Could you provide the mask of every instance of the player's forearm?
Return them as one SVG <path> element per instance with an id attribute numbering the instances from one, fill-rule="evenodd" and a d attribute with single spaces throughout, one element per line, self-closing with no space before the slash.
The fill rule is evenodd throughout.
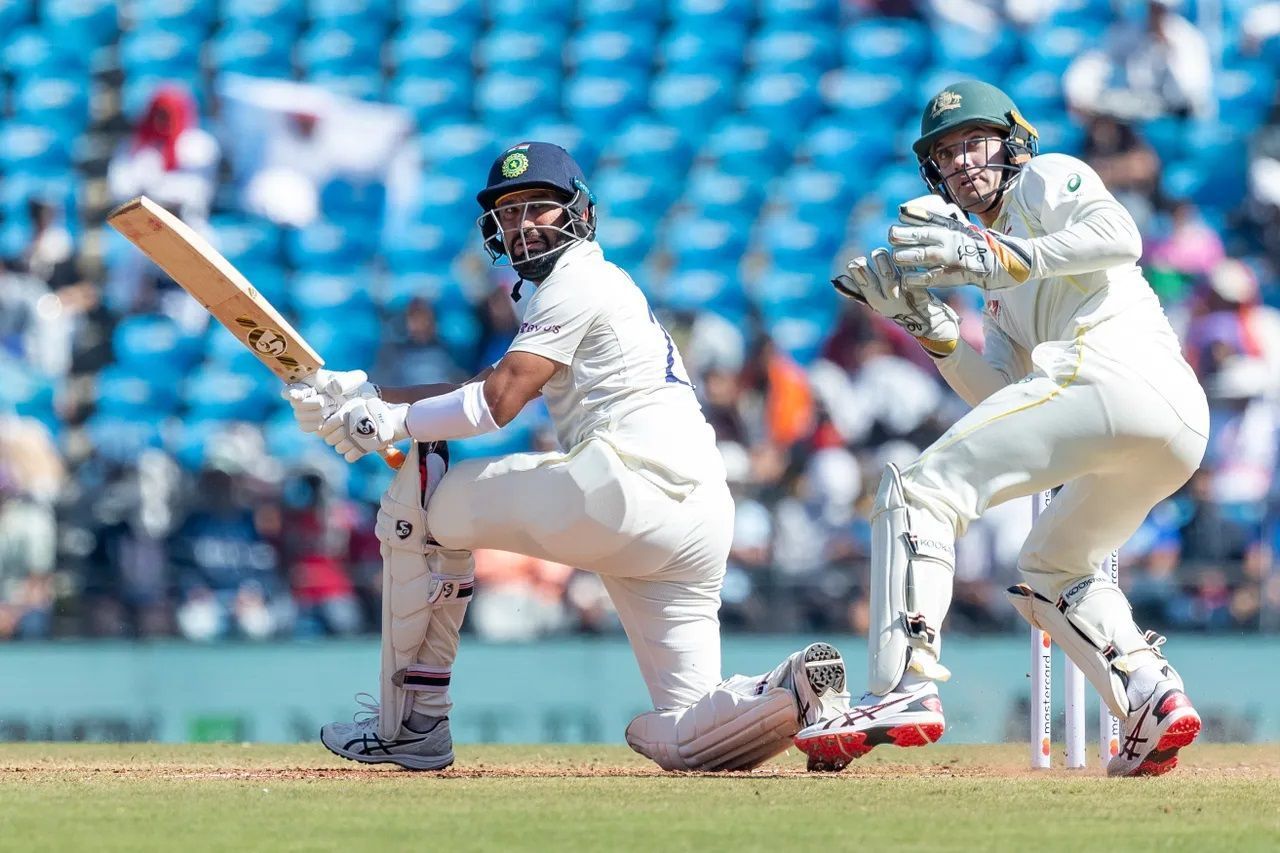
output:
<path id="1" fill-rule="evenodd" d="M 1100 200 L 1089 208 L 1085 216 L 1063 230 L 1029 240 L 1033 250 L 1034 264 L 1031 279 L 1089 273 L 1138 261 L 1142 252 L 1141 238 L 1133 219 L 1123 207 L 1113 200 Z"/>
<path id="2" fill-rule="evenodd" d="M 955 392 L 971 406 L 975 406 L 997 391 L 1009 384 L 1011 379 L 987 361 L 968 343 L 960 339 L 953 353 L 943 358 L 935 358 L 935 363 L 944 379 Z"/>

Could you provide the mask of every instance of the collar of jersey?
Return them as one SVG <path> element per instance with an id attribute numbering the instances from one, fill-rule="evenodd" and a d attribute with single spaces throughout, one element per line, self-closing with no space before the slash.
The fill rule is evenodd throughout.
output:
<path id="1" fill-rule="evenodd" d="M 558 277 L 563 270 L 588 258 L 597 259 L 603 259 L 603 253 L 599 244 L 593 241 L 582 240 L 563 251 L 560 259 L 556 264 L 553 271 L 543 283 L 543 285 L 552 281 Z"/>

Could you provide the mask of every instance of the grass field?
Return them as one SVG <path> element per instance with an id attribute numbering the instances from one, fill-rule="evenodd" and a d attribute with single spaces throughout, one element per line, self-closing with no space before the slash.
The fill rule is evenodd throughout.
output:
<path id="1" fill-rule="evenodd" d="M 1280 850 L 1280 746 L 1193 746 L 1176 773 L 1158 779 L 1110 780 L 1092 770 L 1036 772 L 1025 769 L 1025 747 L 935 747 L 925 750 L 882 750 L 838 775 L 807 775 L 795 751 L 751 775 L 673 775 L 660 773 L 621 746 L 461 747 L 456 768 L 437 774 L 402 772 L 386 766 L 367 768 L 334 758 L 317 746 L 0 744 L 0 850 L 431 850 L 964 850 Z"/>

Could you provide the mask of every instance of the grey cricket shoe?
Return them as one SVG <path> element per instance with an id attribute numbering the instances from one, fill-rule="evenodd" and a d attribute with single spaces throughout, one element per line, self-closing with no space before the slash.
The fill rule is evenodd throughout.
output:
<path id="1" fill-rule="evenodd" d="M 377 706 L 362 702 L 369 713 L 352 723 L 335 722 L 322 726 L 320 734 L 321 743 L 334 754 L 347 759 L 368 764 L 393 763 L 410 770 L 440 770 L 451 766 L 455 761 L 448 717 L 437 718 L 429 730 L 420 733 L 405 729 L 399 739 L 388 741 L 378 737 Z"/>

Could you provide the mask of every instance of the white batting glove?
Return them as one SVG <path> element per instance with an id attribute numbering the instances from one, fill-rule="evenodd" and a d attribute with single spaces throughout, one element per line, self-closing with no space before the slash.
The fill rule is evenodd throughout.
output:
<path id="1" fill-rule="evenodd" d="M 367 374 L 362 370 L 346 371 L 334 371 L 320 369 L 306 382 L 288 384 L 280 395 L 290 403 L 299 426 L 304 432 L 317 433 L 322 422 L 336 411 L 346 400 L 361 397 L 377 397 L 377 389 L 367 381 Z"/>
<path id="2" fill-rule="evenodd" d="M 889 242 L 894 248 L 891 259 L 903 270 L 903 283 L 910 287 L 951 287 L 973 284 L 988 290 L 1013 287 L 1029 279 L 1034 263 L 1032 249 L 1028 241 L 1003 235 L 909 202 L 899 208 L 899 221 L 904 224 L 889 227 Z"/>
<path id="3" fill-rule="evenodd" d="M 359 397 L 345 402 L 320 425 L 319 432 L 326 442 L 349 462 L 354 462 L 366 454 L 378 451 L 408 437 L 406 419 L 410 406 L 406 404 L 388 404 L 376 397 Z"/>
<path id="4" fill-rule="evenodd" d="M 955 350 L 959 337 L 959 318 L 953 310 L 926 290 L 902 287 L 902 274 L 890 259 L 888 250 L 878 247 L 869 255 L 856 258 L 847 265 L 848 274 L 833 279 L 832 283 L 842 295 L 861 302 L 892 321 L 917 339 L 925 349 L 936 355 L 947 355 Z"/>

